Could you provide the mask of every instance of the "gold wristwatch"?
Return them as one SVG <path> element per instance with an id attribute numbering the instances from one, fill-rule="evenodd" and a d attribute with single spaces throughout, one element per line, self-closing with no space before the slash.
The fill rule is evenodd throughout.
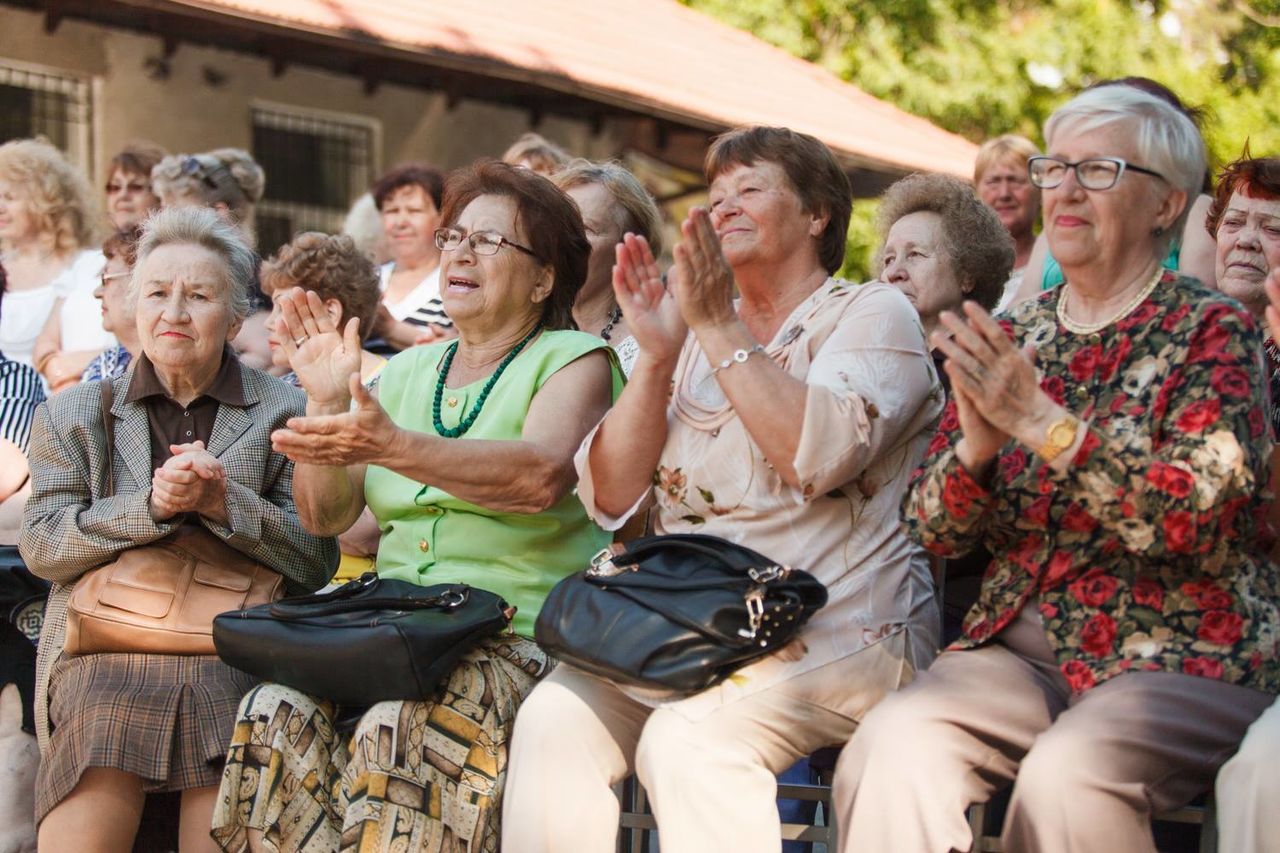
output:
<path id="1" fill-rule="evenodd" d="M 1075 443 L 1080 423 L 1075 416 L 1069 414 L 1050 424 L 1047 429 L 1045 441 L 1036 452 L 1045 462 L 1051 462 Z"/>

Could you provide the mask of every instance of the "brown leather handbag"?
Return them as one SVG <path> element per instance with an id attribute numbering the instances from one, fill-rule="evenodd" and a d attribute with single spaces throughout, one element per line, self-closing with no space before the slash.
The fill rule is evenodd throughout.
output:
<path id="1" fill-rule="evenodd" d="M 115 560 L 85 573 L 73 589 L 68 602 L 64 652 L 73 655 L 114 652 L 189 655 L 213 655 L 212 622 L 217 614 L 276 601 L 283 593 L 283 576 L 235 549 L 204 528 L 186 524 L 162 540 L 121 552 Z M 108 465 L 108 497 L 113 493 L 114 419 L 111 414 L 111 380 L 102 381 L 102 407 Z"/>

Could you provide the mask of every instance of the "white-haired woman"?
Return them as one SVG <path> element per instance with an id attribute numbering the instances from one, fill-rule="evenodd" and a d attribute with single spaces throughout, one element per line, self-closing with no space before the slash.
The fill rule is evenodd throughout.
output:
<path id="1" fill-rule="evenodd" d="M 617 353 L 624 373 L 629 376 L 639 353 L 639 346 L 628 328 L 612 288 L 612 271 L 615 259 L 615 247 L 628 232 L 644 238 L 655 255 L 660 256 L 663 242 L 661 215 L 656 204 L 634 175 L 621 165 L 613 162 L 596 163 L 578 158 L 567 164 L 551 178 L 576 204 L 581 212 L 592 249 L 588 267 L 587 280 L 574 303 L 573 314 L 578 328 L 604 339 Z"/>
<path id="2" fill-rule="evenodd" d="M 292 463 L 271 449 L 270 433 L 306 409 L 304 394 L 281 381 L 240 365 L 227 345 L 246 313 L 255 258 L 234 228 L 204 209 L 173 209 L 156 214 L 146 225 L 131 286 L 142 350 L 131 372 L 112 380 L 114 455 L 108 460 L 99 384 L 86 382 L 38 409 L 29 454 L 34 489 L 26 507 L 20 547 L 30 571 L 54 583 L 46 613 L 37 669 L 37 727 L 42 749 L 36 808 L 41 848 L 115 850 L 130 850 L 147 791 L 183 791 L 179 846 L 183 851 L 212 849 L 209 830 L 221 764 L 239 700 L 254 682 L 211 656 L 62 653 L 67 600 L 82 574 L 131 548 L 160 541 L 185 525 L 195 525 L 282 574 L 291 590 L 308 591 L 324 586 L 337 562 L 335 540 L 312 536 L 300 525 L 292 497 Z"/>
<path id="3" fill-rule="evenodd" d="M 237 148 L 223 148 L 193 155 L 181 154 L 166 156 L 152 170 L 151 179 L 153 189 L 164 207 L 185 206 L 209 207 L 229 222 L 237 226 L 250 246 L 255 243 L 254 220 L 254 207 L 264 194 L 266 177 L 263 170 L 248 152 Z"/>
<path id="4" fill-rule="evenodd" d="M 1215 773 L 1280 688 L 1276 571 L 1258 537 L 1266 509 L 1270 448 L 1258 327 L 1241 305 L 1160 266 L 1171 234 L 1179 234 L 1204 172 L 1203 147 L 1191 121 L 1163 101 L 1127 86 L 1107 86 L 1084 93 L 1055 113 L 1046 124 L 1047 156 L 1031 159 L 1031 178 L 1044 191 L 1045 225 L 1051 248 L 1066 272 L 1066 285 L 1016 307 L 1002 324 L 971 303 L 962 317 L 946 312 L 933 340 L 946 354 L 954 399 L 904 506 L 906 529 L 926 548 L 949 559 L 983 545 L 994 555 L 961 638 L 909 687 L 886 698 L 866 719 L 840 758 L 836 793 L 844 850 L 944 851 L 970 849 L 973 839 L 963 811 L 1013 781 L 1013 793 L 1003 832 L 1004 848 L 1019 851 L 1155 851 L 1149 815 L 1185 803 L 1212 785 Z"/>

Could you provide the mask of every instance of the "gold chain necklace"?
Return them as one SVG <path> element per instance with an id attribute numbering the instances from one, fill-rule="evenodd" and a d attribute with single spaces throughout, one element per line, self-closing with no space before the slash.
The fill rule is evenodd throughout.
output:
<path id="1" fill-rule="evenodd" d="M 1163 277 L 1164 268 L 1158 267 L 1155 273 L 1148 283 L 1117 313 L 1110 318 L 1097 322 L 1085 324 L 1071 319 L 1067 314 L 1066 309 L 1069 283 L 1064 283 L 1062 293 L 1058 300 L 1056 313 L 1059 321 L 1066 329 L 1077 334 L 1093 334 L 1125 317 L 1148 298 Z"/>

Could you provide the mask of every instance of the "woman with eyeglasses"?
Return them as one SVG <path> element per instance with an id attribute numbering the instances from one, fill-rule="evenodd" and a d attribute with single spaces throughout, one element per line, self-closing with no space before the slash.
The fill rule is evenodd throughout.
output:
<path id="1" fill-rule="evenodd" d="M 307 529 L 341 534 L 369 506 L 381 529 L 375 567 L 380 576 L 422 584 L 457 582 L 492 590 L 518 608 L 511 631 L 471 647 L 429 700 L 382 702 L 362 712 L 271 683 L 254 689 L 242 701 L 214 820 L 214 837 L 224 849 L 285 851 L 496 850 L 509 740 L 517 708 L 551 665 L 532 639 L 534 622 L 547 593 L 558 580 L 585 565 L 610 537 L 589 520 L 574 490 L 573 451 L 621 390 L 621 372 L 605 341 L 572 329 L 572 303 L 586 276 L 590 248 L 577 207 L 545 178 L 503 164 L 484 162 L 452 175 L 444 191 L 443 223 L 434 238 L 442 254 L 443 303 L 458 327 L 458 339 L 412 348 L 392 358 L 380 375 L 376 399 L 360 384 L 360 336 L 354 318 L 339 328 L 317 295 L 291 291 L 278 301 L 288 333 L 282 344 L 308 398 L 307 415 L 273 434 L 273 446 L 296 462 L 294 496 Z M 355 726 L 335 728 L 335 721 L 355 716 Z"/>
<path id="2" fill-rule="evenodd" d="M 974 304 L 945 315 L 933 341 L 945 352 L 954 398 L 903 507 L 909 535 L 935 553 L 951 559 L 982 545 L 993 554 L 978 601 L 966 617 L 963 636 L 910 685 L 874 709 L 840 757 L 836 795 L 844 850 L 965 851 L 974 843 L 964 808 L 1014 784 L 1001 840 L 1008 851 L 1155 851 L 1150 815 L 1182 805 L 1211 786 L 1216 772 L 1280 688 L 1276 568 L 1266 556 L 1270 440 L 1257 322 L 1238 303 L 1161 267 L 1169 239 L 1180 230 L 1205 169 L 1202 142 L 1190 120 L 1164 102 L 1130 87 L 1109 86 L 1085 92 L 1053 114 L 1046 124 L 1047 155 L 1031 160 L 1031 176 L 1043 191 L 1046 234 L 1066 274 L 1066 284 L 1018 306 L 999 324 Z"/>
<path id="3" fill-rule="evenodd" d="M 7 357 L 35 367 L 52 389 L 76 382 L 88 361 L 116 340 L 102 330 L 91 294 L 103 264 L 102 255 L 89 247 L 93 238 L 96 206 L 83 175 L 55 147 L 39 140 L 15 140 L 0 146 L 0 258 L 9 276 L 0 323 L 0 349 Z M 77 351 L 62 352 L 61 340 L 74 341 Z"/>
<path id="4" fill-rule="evenodd" d="M 133 359 L 141 350 L 141 343 L 137 329 L 134 308 L 129 301 L 129 282 L 136 259 L 137 250 L 142 231 L 141 224 L 116 232 L 104 242 L 102 249 L 106 262 L 94 295 L 101 303 L 101 324 L 105 330 L 114 334 L 119 342 L 117 346 L 107 349 L 89 363 L 80 379 L 85 382 L 116 378 L 126 372 Z"/>

